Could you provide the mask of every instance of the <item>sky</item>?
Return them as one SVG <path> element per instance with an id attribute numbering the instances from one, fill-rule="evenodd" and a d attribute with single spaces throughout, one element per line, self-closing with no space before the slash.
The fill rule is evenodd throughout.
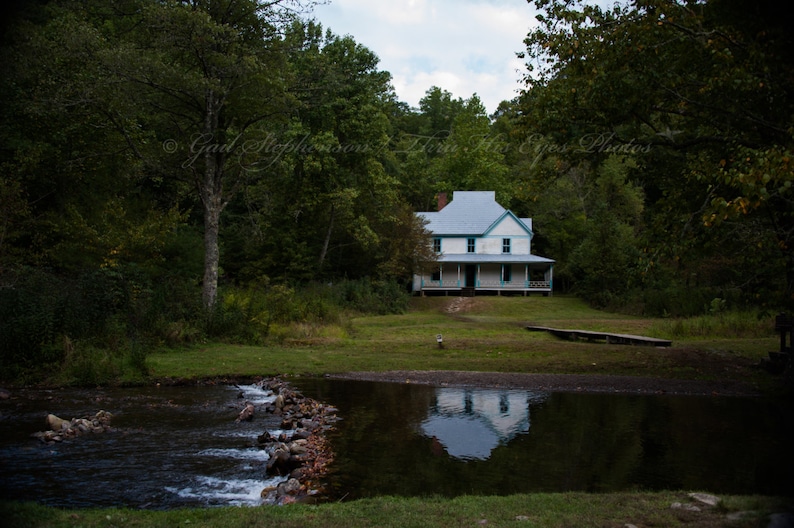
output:
<path id="1" fill-rule="evenodd" d="M 484 104 L 488 113 L 493 113 L 501 101 L 513 99 L 521 88 L 520 80 L 526 72 L 524 62 L 515 55 L 525 49 L 523 41 L 535 21 L 533 7 L 525 0 L 331 0 L 329 4 L 317 6 L 312 15 L 323 27 L 338 35 L 349 35 L 380 58 L 379 70 L 391 72 L 393 85 L 399 100 L 417 109 L 420 100 L 431 87 L 436 86 L 451 93 L 453 97 L 467 99 L 476 93 Z"/>

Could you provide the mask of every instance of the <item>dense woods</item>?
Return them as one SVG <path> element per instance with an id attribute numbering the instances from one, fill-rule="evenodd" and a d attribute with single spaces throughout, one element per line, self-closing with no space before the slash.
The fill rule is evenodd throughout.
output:
<path id="1" fill-rule="evenodd" d="M 581 295 L 595 306 L 655 315 L 679 316 L 752 307 L 769 312 L 792 307 L 794 279 L 793 119 L 794 45 L 779 3 L 769 0 L 635 0 L 604 9 L 583 1 L 533 0 L 540 21 L 516 47 L 527 62 L 522 94 L 489 116 L 476 94 L 458 99 L 441 87 L 429 87 L 418 109 L 399 101 L 374 52 L 312 19 L 310 0 L 136 0 L 41 1 L 15 4 L 6 17 L 0 50 L 3 72 L 0 88 L 0 334 L 2 369 L 19 377 L 47 365 L 69 365 L 84 378 L 112 374 L 120 361 L 145 371 L 144 355 L 152 347 L 211 339 L 263 343 L 290 324 L 319 325 L 338 322 L 346 310 L 382 313 L 404 310 L 412 271 L 433 262 L 414 211 L 433 210 L 437 193 L 459 190 L 496 190 L 499 201 L 520 216 L 534 217 L 534 252 L 557 260 L 555 290 Z"/>

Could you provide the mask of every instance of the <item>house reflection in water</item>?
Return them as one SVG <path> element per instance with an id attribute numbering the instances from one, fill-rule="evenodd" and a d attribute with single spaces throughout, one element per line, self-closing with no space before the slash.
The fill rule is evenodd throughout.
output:
<path id="1" fill-rule="evenodd" d="M 484 460 L 490 457 L 492 450 L 501 445 L 506 444 L 517 435 L 529 433 L 530 424 L 530 405 L 539 403 L 546 398 L 546 394 L 515 390 L 497 390 L 450 388 L 438 388 L 428 418 L 421 423 L 420 428 L 423 435 L 433 439 L 436 446 L 440 444 L 449 456 L 463 460 Z"/>

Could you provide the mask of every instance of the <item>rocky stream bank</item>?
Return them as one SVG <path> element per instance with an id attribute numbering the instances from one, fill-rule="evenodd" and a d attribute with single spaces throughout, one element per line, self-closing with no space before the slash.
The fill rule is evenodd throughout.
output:
<path id="1" fill-rule="evenodd" d="M 261 494 L 266 503 L 284 504 L 314 500 L 322 495 L 322 477 L 326 474 L 333 459 L 333 453 L 325 435 L 337 420 L 335 408 L 307 397 L 296 391 L 287 383 L 277 378 L 269 378 L 256 383 L 263 389 L 271 391 L 275 396 L 275 400 L 264 408 L 264 412 L 281 417 L 280 432 L 275 435 L 265 430 L 257 439 L 258 444 L 267 451 L 269 458 L 266 465 L 268 474 L 289 477 L 275 487 L 265 488 Z M 250 402 L 246 402 L 237 420 L 253 420 L 257 409 Z"/>

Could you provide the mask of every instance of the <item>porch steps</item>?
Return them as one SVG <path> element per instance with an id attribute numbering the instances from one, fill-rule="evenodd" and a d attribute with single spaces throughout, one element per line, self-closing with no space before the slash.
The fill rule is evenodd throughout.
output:
<path id="1" fill-rule="evenodd" d="M 476 289 L 473 287 L 462 287 L 460 295 L 463 297 L 475 297 L 475 293 Z"/>
<path id="2" fill-rule="evenodd" d="M 559 338 L 569 340 L 586 339 L 590 341 L 603 340 L 609 344 L 616 344 L 639 345 L 662 347 L 668 347 L 672 346 L 672 341 L 650 337 L 622 334 L 581 330 L 563 329 L 559 329 L 540 326 L 527 326 L 526 329 L 532 331 L 546 331 Z"/>

